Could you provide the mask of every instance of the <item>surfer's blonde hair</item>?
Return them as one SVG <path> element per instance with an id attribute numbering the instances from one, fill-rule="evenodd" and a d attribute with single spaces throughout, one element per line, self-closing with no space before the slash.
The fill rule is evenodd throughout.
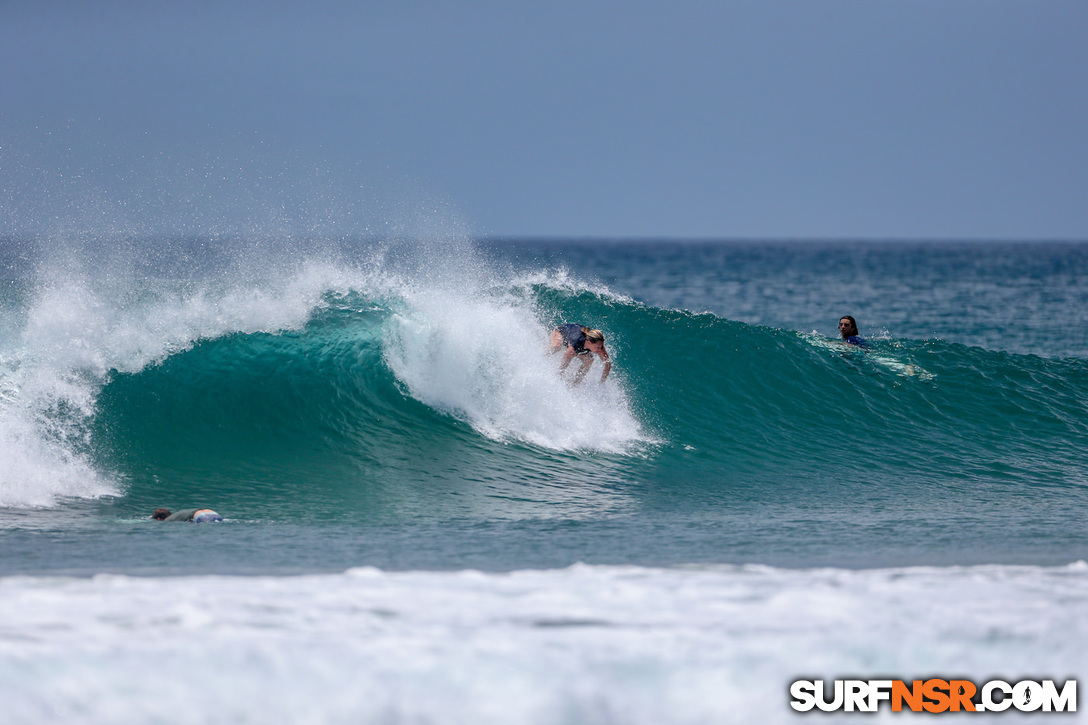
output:
<path id="1" fill-rule="evenodd" d="M 587 341 L 598 343 L 604 344 L 604 334 L 599 330 L 583 326 L 582 331 L 585 336 Z"/>

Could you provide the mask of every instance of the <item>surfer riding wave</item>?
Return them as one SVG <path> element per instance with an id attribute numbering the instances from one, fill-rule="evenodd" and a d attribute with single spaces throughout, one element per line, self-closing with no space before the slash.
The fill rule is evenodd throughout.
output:
<path id="1" fill-rule="evenodd" d="M 574 384 L 578 385 L 583 381 L 593 361 L 592 355 L 598 356 L 604 364 L 600 383 L 604 383 L 610 373 L 611 362 L 604 344 L 604 336 L 601 331 L 576 323 L 566 323 L 557 327 L 551 332 L 549 353 L 556 353 L 561 347 L 566 346 L 566 350 L 559 368 L 559 374 L 562 375 L 576 356 L 580 358 L 581 366 L 575 374 Z"/>

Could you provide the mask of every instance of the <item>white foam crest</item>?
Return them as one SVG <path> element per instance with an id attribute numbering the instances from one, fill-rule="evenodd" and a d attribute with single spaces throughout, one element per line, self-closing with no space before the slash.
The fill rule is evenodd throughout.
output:
<path id="1" fill-rule="evenodd" d="M 507 286 L 512 289 L 527 288 L 538 285 L 575 294 L 587 292 L 597 295 L 610 301 L 626 305 L 642 305 L 638 301 L 627 295 L 614 291 L 605 284 L 598 281 L 590 282 L 571 275 L 570 271 L 565 268 L 558 268 L 551 270 L 542 270 L 525 273 L 512 280 Z"/>
<path id="2" fill-rule="evenodd" d="M 210 282 L 199 285 L 152 283 L 142 289 L 97 286 L 85 279 L 66 280 L 43 289 L 29 314 L 22 341 L 29 356 L 52 360 L 56 369 L 85 371 L 100 377 L 111 370 L 133 372 L 191 346 L 195 342 L 234 333 L 275 332 L 300 328 L 308 319 L 330 284 L 330 268 L 314 265 L 281 280 L 236 283 Z"/>
<path id="3" fill-rule="evenodd" d="M 639 443 L 651 441 L 630 411 L 622 385 L 622 376 L 613 374 L 604 385 L 599 384 L 602 363 L 595 361 L 582 385 L 573 388 L 570 383 L 576 363 L 572 364 L 565 380 L 557 375 L 561 356 L 547 354 L 549 328 L 540 322 L 530 303 L 510 296 L 434 288 L 404 292 L 405 309 L 392 317 L 385 352 L 386 362 L 415 399 L 467 422 L 479 432 L 495 440 L 518 440 L 553 449 L 628 452 Z"/>

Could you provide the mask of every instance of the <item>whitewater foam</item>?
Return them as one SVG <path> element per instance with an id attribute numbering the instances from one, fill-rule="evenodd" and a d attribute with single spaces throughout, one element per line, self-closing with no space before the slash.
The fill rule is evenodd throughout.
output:
<path id="1" fill-rule="evenodd" d="M 863 570 L 787 570 L 756 566 L 667 569 L 578 565 L 567 569 L 488 574 L 473 571 L 392 573 L 364 567 L 341 574 L 294 577 L 185 577 L 149 579 L 107 575 L 84 579 L 16 577 L 0 579 L 0 722 L 158 722 L 165 706 L 173 723 L 261 722 L 630 723 L 783 722 L 801 718 L 788 707 L 788 682 L 801 677 L 843 678 L 865 672 L 906 679 L 941 674 L 982 681 L 994 677 L 1072 677 L 1088 665 L 1083 609 L 1088 602 L 1088 567 L 1081 564 L 1053 568 L 1000 566 Z"/>
<path id="2" fill-rule="evenodd" d="M 573 364 L 566 379 L 558 375 L 559 355 L 548 355 L 547 347 L 550 327 L 540 321 L 541 312 L 514 296 L 466 294 L 438 288 L 406 293 L 405 308 L 392 317 L 384 357 L 392 370 L 414 398 L 467 422 L 484 435 L 496 440 L 519 440 L 547 448 L 622 453 L 650 440 L 630 411 L 622 387 L 622 374 L 615 375 L 600 385 L 601 361 L 595 362 L 582 386 L 572 386 Z"/>

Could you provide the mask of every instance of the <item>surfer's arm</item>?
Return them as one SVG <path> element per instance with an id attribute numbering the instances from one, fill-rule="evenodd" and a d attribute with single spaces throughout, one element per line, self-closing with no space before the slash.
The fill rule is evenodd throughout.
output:
<path id="1" fill-rule="evenodd" d="M 603 384 L 609 376 L 612 364 L 606 351 L 602 349 L 599 355 L 604 364 L 602 375 L 600 379 L 600 383 Z"/>
<path id="2" fill-rule="evenodd" d="M 591 356 L 585 354 L 580 361 L 582 366 L 577 371 L 575 375 L 573 385 L 579 385 L 584 380 L 589 368 L 593 361 Z"/>
<path id="3" fill-rule="evenodd" d="M 576 353 L 573 347 L 568 347 L 559 366 L 558 374 L 562 375 L 569 365 Z"/>

